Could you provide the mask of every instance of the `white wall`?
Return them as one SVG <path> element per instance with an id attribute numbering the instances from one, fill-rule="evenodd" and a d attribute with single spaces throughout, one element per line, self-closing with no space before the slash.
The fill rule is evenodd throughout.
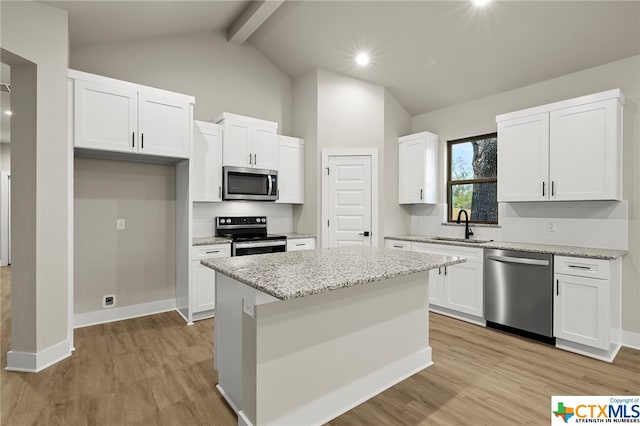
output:
<path id="1" fill-rule="evenodd" d="M 74 314 L 103 310 L 102 299 L 104 295 L 115 293 L 118 307 L 126 306 L 175 298 L 176 281 L 175 266 L 176 234 L 176 187 L 175 166 L 81 158 L 75 158 L 74 170 Z M 119 217 L 125 219 L 125 230 L 116 230 L 116 221 Z"/>
<path id="2" fill-rule="evenodd" d="M 10 144 L 6 143 L 0 143 L 0 170 L 5 171 L 10 171 L 11 169 L 10 146 Z"/>
<path id="3" fill-rule="evenodd" d="M 74 48 L 70 54 L 70 68 L 196 96 L 194 116 L 196 120 L 210 121 L 222 112 L 230 112 L 278 122 L 281 134 L 288 134 L 291 129 L 292 99 L 292 80 L 270 62 L 250 44 L 240 46 L 227 42 L 225 34 L 208 32 L 163 37 Z"/>
<path id="4" fill-rule="evenodd" d="M 398 204 L 399 196 L 399 137 L 406 135 L 411 133 L 411 119 L 409 115 L 388 90 L 385 90 L 384 137 L 384 149 L 381 157 L 384 167 L 381 177 L 381 195 L 380 200 L 382 213 L 381 218 L 383 235 L 396 235 L 409 233 L 410 227 L 411 210 L 410 206 Z"/>
<path id="5" fill-rule="evenodd" d="M 450 235 L 462 235 L 462 229 L 441 225 L 446 201 L 444 155 L 446 141 L 496 131 L 495 115 L 619 87 L 627 97 L 624 107 L 624 186 L 623 195 L 627 202 L 619 203 L 603 202 L 507 204 L 500 206 L 499 215 L 500 228 L 474 228 L 477 238 L 514 240 L 629 249 L 629 254 L 623 260 L 623 329 L 640 334 L 640 238 L 640 117 L 639 113 L 640 91 L 640 55 L 513 90 L 412 117 L 412 133 L 426 130 L 439 134 L 442 139 L 440 165 L 443 172 L 438 206 L 415 206 L 412 211 L 412 232 L 423 234 Z M 556 232 L 546 232 L 547 221 L 555 221 Z"/>
<path id="6" fill-rule="evenodd" d="M 194 203 L 193 212 L 193 220 L 192 224 L 194 237 L 207 237 L 215 235 L 215 218 L 218 216 L 267 216 L 268 232 L 272 234 L 285 233 L 293 232 L 293 206 L 288 204 L 280 204 L 269 202 L 258 202 L 226 201 L 219 203 Z"/>
<path id="7" fill-rule="evenodd" d="M 2 62 L 10 64 L 12 73 L 12 129 L 11 140 L 16 141 L 12 151 L 13 174 L 12 203 L 13 235 L 12 248 L 12 351 L 36 353 L 63 342 L 68 338 L 68 268 L 69 262 L 68 195 L 69 157 L 67 133 L 67 112 L 68 18 L 66 12 L 35 2 L 1 2 L 1 24 Z"/>

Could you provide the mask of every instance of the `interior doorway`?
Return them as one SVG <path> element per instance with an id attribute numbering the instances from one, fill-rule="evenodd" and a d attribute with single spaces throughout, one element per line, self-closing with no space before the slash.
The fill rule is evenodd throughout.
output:
<path id="1" fill-rule="evenodd" d="M 378 167 L 377 150 L 373 149 L 363 150 L 323 150 L 322 163 L 323 170 L 322 193 L 322 248 L 353 246 L 362 246 L 373 247 L 377 246 L 378 236 Z"/>

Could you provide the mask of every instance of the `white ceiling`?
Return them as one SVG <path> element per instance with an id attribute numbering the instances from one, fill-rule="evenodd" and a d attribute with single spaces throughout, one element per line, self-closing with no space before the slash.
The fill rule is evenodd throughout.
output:
<path id="1" fill-rule="evenodd" d="M 422 113 L 464 101 L 523 86 L 619 59 L 640 54 L 640 1 L 496 1 L 484 9 L 476 9 L 466 1 L 288 1 L 248 40 L 292 79 L 317 66 L 386 86 L 411 115 Z M 201 31 L 221 31 L 228 27 L 247 5 L 247 1 L 131 1 L 114 2 L 92 1 L 47 1 L 43 3 L 69 10 L 71 47 L 161 35 Z M 353 56 L 358 49 L 371 51 L 372 63 L 366 70 L 354 66 Z"/>

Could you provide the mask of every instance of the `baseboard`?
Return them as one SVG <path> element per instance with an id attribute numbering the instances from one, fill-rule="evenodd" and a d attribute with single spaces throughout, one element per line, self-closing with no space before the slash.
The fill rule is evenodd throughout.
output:
<path id="1" fill-rule="evenodd" d="M 5 369 L 9 371 L 26 372 L 37 373 L 58 362 L 70 356 L 71 355 L 70 344 L 66 339 L 41 351 L 36 353 L 28 352 L 11 351 L 7 352 L 7 365 Z"/>
<path id="2" fill-rule="evenodd" d="M 467 322 L 484 327 L 486 326 L 486 321 L 481 317 L 476 317 L 476 316 L 447 309 L 442 307 L 430 305 L 429 309 L 433 312 L 439 314 L 443 315 Z"/>
<path id="3" fill-rule="evenodd" d="M 621 333 L 621 342 L 622 346 L 636 350 L 640 350 L 640 333 L 636 333 L 628 331 L 622 330 Z"/>
<path id="4" fill-rule="evenodd" d="M 176 299 L 167 299 L 158 301 L 120 307 L 105 309 L 97 311 L 82 313 L 74 315 L 74 328 L 78 328 L 117 321 L 171 311 L 176 310 Z"/>

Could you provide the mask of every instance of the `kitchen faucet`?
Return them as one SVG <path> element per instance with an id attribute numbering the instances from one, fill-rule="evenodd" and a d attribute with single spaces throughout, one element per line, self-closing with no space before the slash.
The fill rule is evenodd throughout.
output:
<path id="1" fill-rule="evenodd" d="M 470 236 L 474 235 L 472 230 L 469 227 L 469 217 L 467 211 L 463 209 L 461 209 L 458 214 L 458 216 L 456 222 L 456 223 L 460 225 L 461 215 L 463 212 L 465 216 L 465 239 L 470 239 Z"/>

